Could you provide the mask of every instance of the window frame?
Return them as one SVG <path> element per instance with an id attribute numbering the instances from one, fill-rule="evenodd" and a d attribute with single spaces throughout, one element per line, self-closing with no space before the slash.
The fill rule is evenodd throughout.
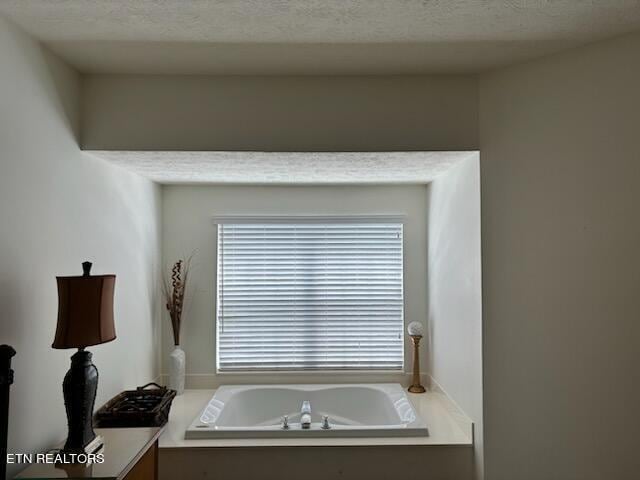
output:
<path id="1" fill-rule="evenodd" d="M 215 357 L 215 371 L 216 375 L 311 375 L 358 375 L 405 374 L 407 342 L 404 333 L 407 325 L 405 315 L 406 308 L 405 269 L 405 234 L 406 214 L 394 214 L 392 215 L 218 215 L 211 217 L 215 228 L 215 264 L 214 268 L 215 282 L 215 302 L 214 325 Z M 219 265 L 219 224 L 234 224 L 300 223 L 304 224 L 343 223 L 347 224 L 364 223 L 397 223 L 402 225 L 401 248 L 401 273 L 402 307 L 401 311 L 402 331 L 402 363 L 399 369 L 303 369 L 239 370 L 220 370 L 219 339 L 220 290 Z"/>

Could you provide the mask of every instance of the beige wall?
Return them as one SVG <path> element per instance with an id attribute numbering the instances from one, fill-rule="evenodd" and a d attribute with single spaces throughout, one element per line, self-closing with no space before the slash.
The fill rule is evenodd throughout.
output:
<path id="1" fill-rule="evenodd" d="M 640 37 L 639 33 L 482 76 L 480 82 L 484 340 L 485 444 L 486 478 L 493 480 L 561 479 L 574 480 L 637 478 L 640 473 L 640 457 L 636 451 L 640 386 L 637 380 L 640 341 Z"/>
<path id="2" fill-rule="evenodd" d="M 405 318 L 407 322 L 415 320 L 426 322 L 427 310 L 427 187 L 422 185 L 407 186 L 275 187 L 211 186 L 163 186 L 163 261 L 167 266 L 179 257 L 195 251 L 194 268 L 190 278 L 194 289 L 183 326 L 183 346 L 187 355 L 188 386 L 214 386 L 220 383 L 256 383 L 282 380 L 282 374 L 269 378 L 264 375 L 215 375 L 215 341 L 216 229 L 212 218 L 217 215 L 404 215 L 405 295 Z M 163 323 L 163 373 L 168 372 L 167 358 L 173 344 L 167 317 Z M 310 382 L 308 375 L 288 376 L 288 381 Z M 407 347 L 405 358 L 406 370 L 410 371 L 410 351 Z M 336 381 L 335 375 L 328 375 L 325 381 Z M 314 381 L 323 381 L 319 374 L 314 374 Z M 348 376 L 340 375 L 342 381 L 350 381 Z M 398 380 L 397 375 L 392 379 L 385 377 L 380 380 Z"/>
<path id="3" fill-rule="evenodd" d="M 115 273 L 117 277 L 115 304 L 117 339 L 107 345 L 91 347 L 100 375 L 97 405 L 124 389 L 147 382 L 157 375 L 157 324 L 154 319 L 156 304 L 156 285 L 159 251 L 159 188 L 148 181 L 83 154 L 79 149 L 76 139 L 79 79 L 78 75 L 45 51 L 20 31 L 0 18 L 0 265 L 0 343 L 12 344 L 18 352 L 14 358 L 15 382 L 12 389 L 8 446 L 11 453 L 25 453 L 47 450 L 66 437 L 66 422 L 62 394 L 62 380 L 69 367 L 70 350 L 53 350 L 51 346 L 56 326 L 57 300 L 55 276 L 81 274 L 81 261 L 88 259 L 94 262 L 94 273 Z M 9 477 L 22 468 L 17 465 L 10 465 Z"/>
<path id="4" fill-rule="evenodd" d="M 428 324 L 429 334 L 426 338 L 429 353 L 427 367 L 431 375 L 445 391 L 474 422 L 475 448 L 475 465 L 478 478 L 482 478 L 483 464 L 482 449 L 483 445 L 482 374 L 482 316 L 481 293 L 480 208 L 479 157 L 459 162 L 428 185 L 428 279 L 429 307 Z"/>
<path id="5" fill-rule="evenodd" d="M 474 76 L 282 77 L 240 77 L 91 75 L 83 80 L 83 125 L 82 144 L 84 149 L 131 150 L 231 150 L 286 151 L 463 150 L 476 150 L 478 145 L 477 82 Z"/>

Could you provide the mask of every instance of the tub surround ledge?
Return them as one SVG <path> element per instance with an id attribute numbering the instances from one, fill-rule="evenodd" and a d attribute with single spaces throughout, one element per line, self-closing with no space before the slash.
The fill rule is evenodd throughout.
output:
<path id="1" fill-rule="evenodd" d="M 261 447 L 290 447 L 383 446 L 402 445 L 425 446 L 463 446 L 471 447 L 473 443 L 473 424 L 443 392 L 435 390 L 422 394 L 408 394 L 409 399 L 417 412 L 425 421 L 429 430 L 429 436 L 415 437 L 368 437 L 346 438 L 335 437 L 329 438 L 228 438 L 206 439 L 185 439 L 185 432 L 195 417 L 213 396 L 216 391 L 212 389 L 188 389 L 173 402 L 169 421 L 159 442 L 160 449 L 196 448 Z"/>

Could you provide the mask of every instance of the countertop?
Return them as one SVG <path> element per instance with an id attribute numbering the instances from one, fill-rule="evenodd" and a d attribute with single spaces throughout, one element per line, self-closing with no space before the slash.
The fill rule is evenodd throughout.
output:
<path id="1" fill-rule="evenodd" d="M 204 389 L 192 389 L 175 398 L 172 405 L 168 424 L 159 440 L 160 449 L 185 448 L 271 447 L 351 446 L 410 445 L 439 446 L 471 446 L 473 442 L 473 423 L 442 392 L 432 391 L 422 394 L 407 394 L 415 409 L 425 421 L 429 430 L 429 436 L 419 437 L 370 437 L 348 438 L 302 438 L 188 439 L 184 438 L 185 431 L 194 419 L 198 415 L 214 394 L 216 390 Z"/>
<path id="2" fill-rule="evenodd" d="M 95 429 L 95 433 L 103 437 L 104 447 L 101 452 L 104 456 L 104 462 L 92 464 L 88 466 L 67 464 L 63 465 L 58 465 L 42 463 L 35 463 L 29 466 L 14 478 L 19 479 L 40 479 L 73 478 L 118 479 L 123 478 L 159 436 L 162 431 L 162 427 L 142 427 L 138 428 L 121 428 Z"/>

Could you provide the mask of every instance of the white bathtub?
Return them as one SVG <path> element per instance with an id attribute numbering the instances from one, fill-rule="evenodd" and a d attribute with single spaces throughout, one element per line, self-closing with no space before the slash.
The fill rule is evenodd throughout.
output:
<path id="1" fill-rule="evenodd" d="M 253 385 L 223 386 L 217 389 L 213 397 L 185 431 L 185 438 L 219 438 L 292 437 L 337 437 L 428 436 L 427 426 L 414 409 L 403 388 L 398 384 L 322 384 L 318 385 Z M 311 428 L 303 429 L 300 422 L 302 404 L 305 400 L 311 403 Z M 322 424 L 325 414 L 329 421 L 330 429 L 323 429 Z M 284 415 L 288 415 L 289 429 L 282 428 Z"/>

